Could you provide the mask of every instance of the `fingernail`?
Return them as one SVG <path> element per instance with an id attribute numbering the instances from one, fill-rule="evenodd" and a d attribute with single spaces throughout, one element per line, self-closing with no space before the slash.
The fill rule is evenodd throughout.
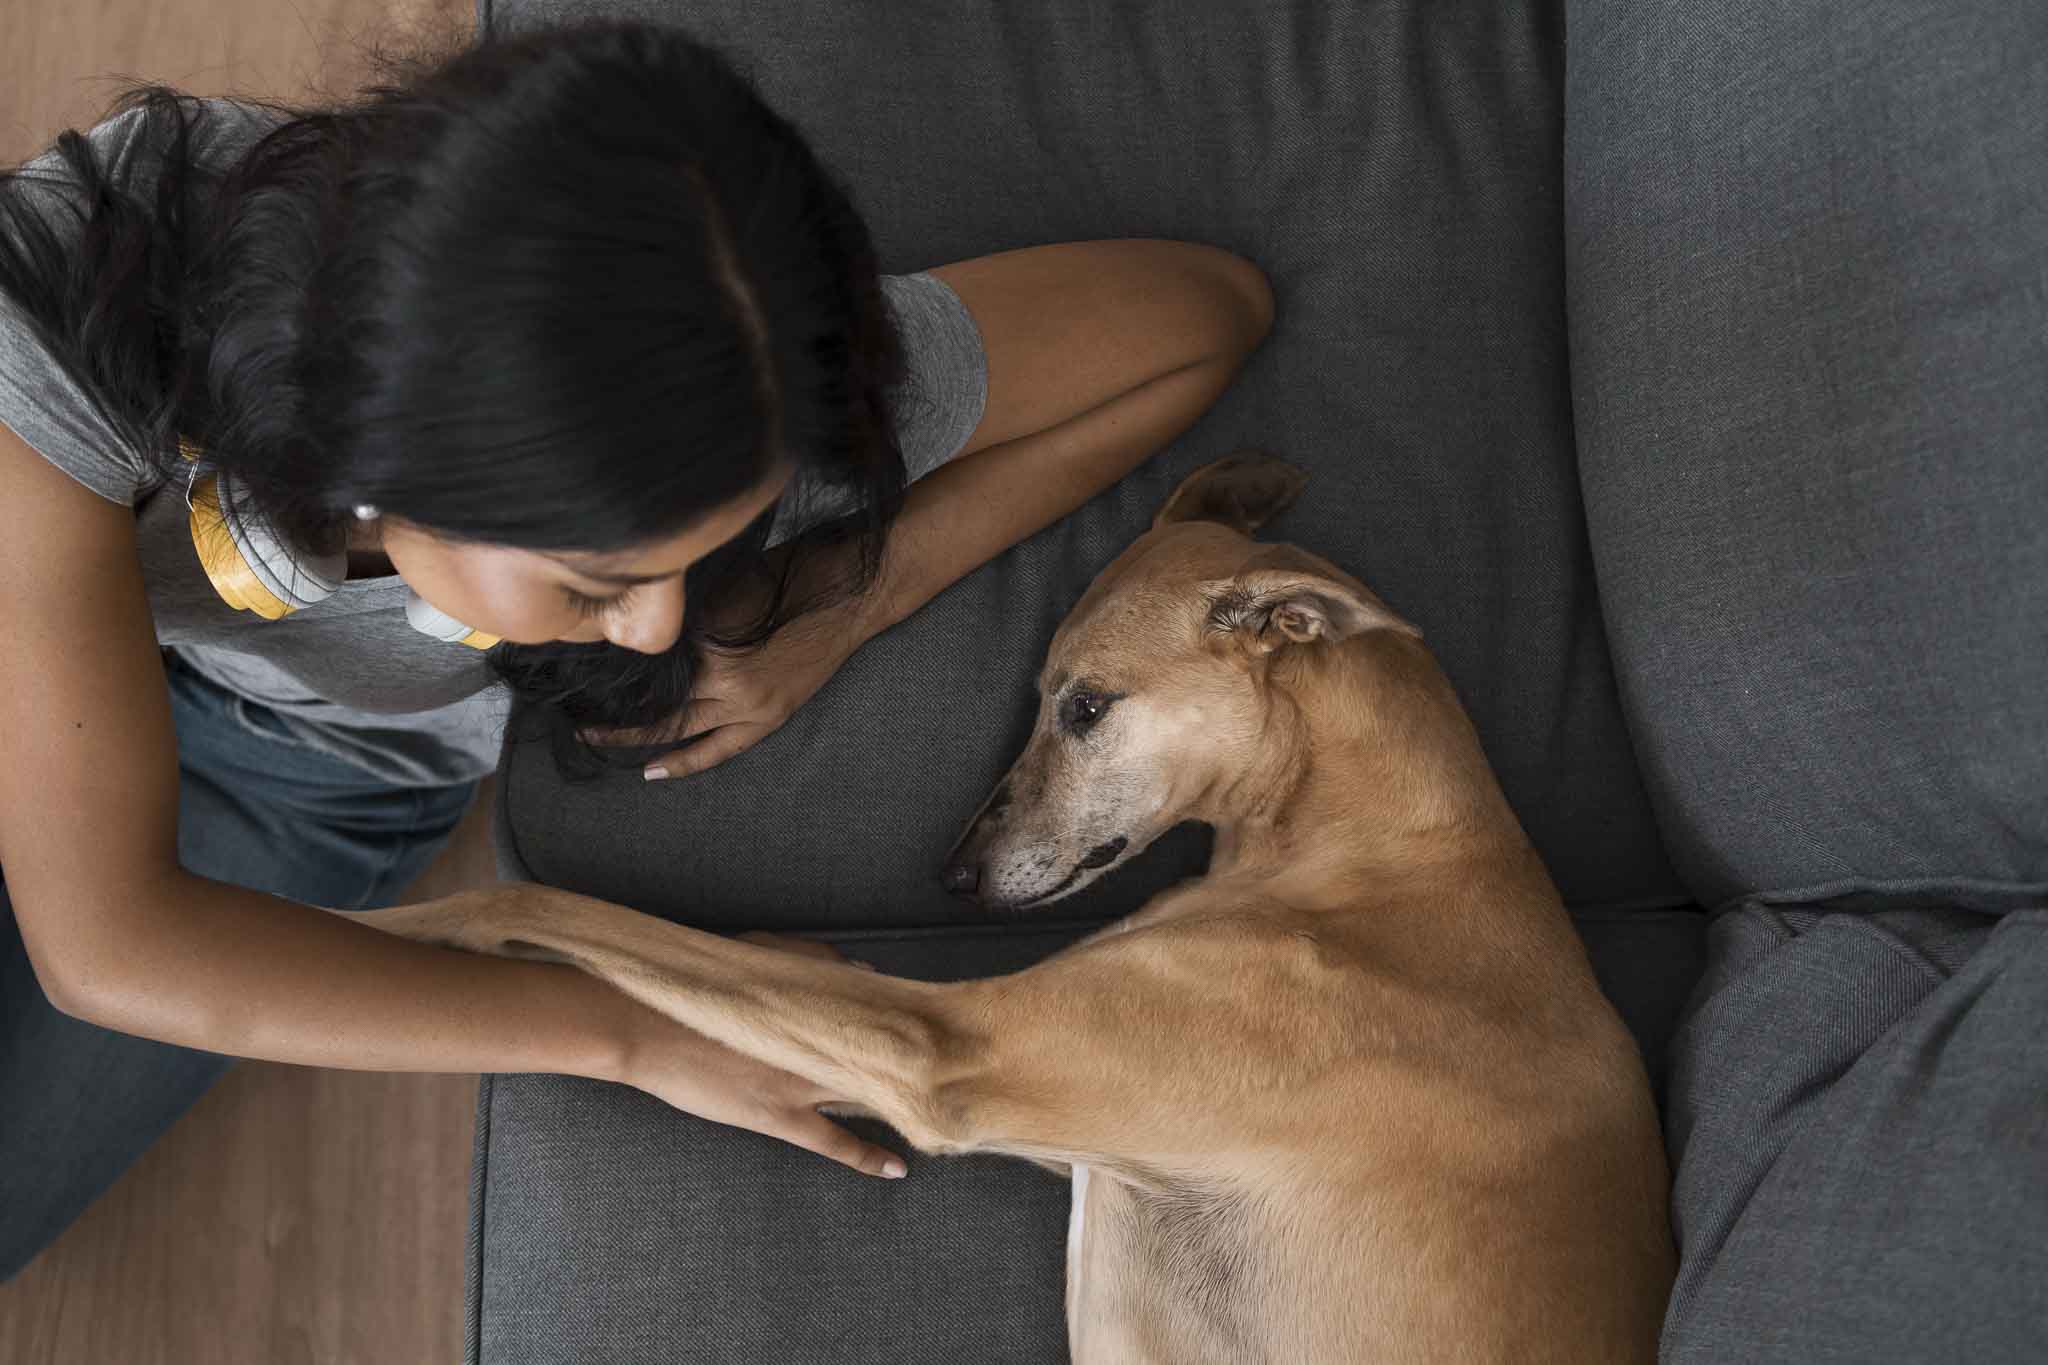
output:
<path id="1" fill-rule="evenodd" d="M 670 777 L 669 769 L 660 765 L 648 765 L 643 771 L 643 779 L 649 781 L 656 781 L 666 779 Z"/>
<path id="2" fill-rule="evenodd" d="M 882 1172 L 885 1178 L 895 1179 L 902 1178 L 907 1175 L 907 1167 L 903 1161 L 892 1156 L 883 1163 Z"/>

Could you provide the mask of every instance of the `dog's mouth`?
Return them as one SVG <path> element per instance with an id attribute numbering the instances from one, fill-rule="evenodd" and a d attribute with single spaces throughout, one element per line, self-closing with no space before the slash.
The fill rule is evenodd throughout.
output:
<path id="1" fill-rule="evenodd" d="M 1099 869 L 1115 861 L 1128 848 L 1128 839 L 1122 835 L 1114 839 L 1099 845 L 1092 849 L 1078 864 L 1077 871 Z"/>
<path id="2" fill-rule="evenodd" d="M 1093 848 L 1073 867 L 1062 881 L 1047 891 L 1016 904 L 1016 909 L 1027 909 L 1051 902 L 1069 892 L 1086 872 L 1105 868 L 1116 861 L 1127 850 L 1129 842 L 1125 836 L 1119 836 Z"/>

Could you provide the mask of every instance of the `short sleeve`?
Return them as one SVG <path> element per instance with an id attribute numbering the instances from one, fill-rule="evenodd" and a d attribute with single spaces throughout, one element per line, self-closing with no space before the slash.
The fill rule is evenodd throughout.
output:
<path id="1" fill-rule="evenodd" d="M 921 273 L 883 277 L 883 291 L 896 317 L 906 353 L 908 376 L 898 392 L 897 434 L 910 480 L 924 476 L 956 456 L 983 419 L 987 396 L 987 368 L 982 336 L 974 319 L 953 289 L 930 273 Z"/>
<path id="2" fill-rule="evenodd" d="M 895 393 L 897 439 L 904 459 L 906 481 L 915 481 L 956 457 L 983 419 L 987 395 L 987 366 L 981 333 L 972 315 L 952 288 L 928 273 L 881 277 L 882 291 L 897 324 L 905 353 L 906 377 Z M 853 510 L 852 494 L 840 489 L 822 489 L 782 500 L 766 542 L 772 546 L 800 532 L 804 527 Z"/>
<path id="3" fill-rule="evenodd" d="M 45 343 L 35 324 L 12 298 L 0 292 L 0 422 L 64 472 L 100 496 L 130 506 L 154 477 L 145 460 L 133 451 Z M 22 178 L 0 189 L 0 193 L 32 195 L 45 201 L 39 216 L 65 212 L 57 179 L 64 171 L 52 152 L 25 165 Z M 101 156 L 111 159 L 124 154 L 141 125 L 138 111 L 99 124 L 88 135 Z"/>
<path id="4" fill-rule="evenodd" d="M 101 497 L 130 506 L 155 477 L 145 461 L 133 452 L 84 391 L 76 385 L 12 302 L 0 295 L 0 422 L 62 471 Z"/>
<path id="5" fill-rule="evenodd" d="M 131 506 L 158 478 L 145 455 L 132 449 L 45 343 L 40 331 L 15 300 L 0 292 L 0 423 L 78 482 L 109 500 Z M 95 125 L 86 135 L 101 161 L 138 191 L 157 175 L 158 157 L 145 109 L 133 109 Z M 242 153 L 279 119 L 273 112 L 227 100 L 201 101 L 203 115 L 193 128 L 193 155 L 209 164 L 223 164 Z M 79 210 L 76 186 L 63 162 L 51 151 L 25 165 L 20 178 L 0 187 L 0 193 L 23 196 L 45 222 L 61 232 Z"/>

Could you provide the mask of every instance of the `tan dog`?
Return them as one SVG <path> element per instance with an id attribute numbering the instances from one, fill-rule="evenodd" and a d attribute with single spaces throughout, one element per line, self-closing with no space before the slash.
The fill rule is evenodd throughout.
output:
<path id="1" fill-rule="evenodd" d="M 1053 638 L 1033 738 L 954 852 L 948 885 L 1009 906 L 1042 905 L 1076 890 L 1185 819 L 1216 826 L 1210 873 L 1162 894 L 1134 915 L 1024 972 L 978 982 L 926 984 L 709 935 L 570 894 L 535 887 L 356 917 L 409 937 L 574 962 L 692 1028 L 858 1101 L 927 1153 L 998 1152 L 1075 1167 L 1067 1310 L 1076 1362 L 1651 1362 L 1673 1269 L 1664 1154 L 1646 1077 L 1631 1039 L 1600 992 L 1550 879 L 1498 788 L 1456 695 L 1413 629 L 1361 583 L 1304 551 L 1248 538 L 1300 490 L 1299 472 L 1271 460 L 1238 457 L 1201 469 L 1175 492 L 1151 529 L 1103 572 Z"/>

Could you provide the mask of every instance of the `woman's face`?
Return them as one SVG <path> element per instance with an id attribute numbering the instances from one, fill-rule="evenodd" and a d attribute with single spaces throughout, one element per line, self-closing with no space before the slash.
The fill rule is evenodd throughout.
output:
<path id="1" fill-rule="evenodd" d="M 698 523 L 671 537 L 618 552 L 536 551 L 507 546 L 445 541 L 422 528 L 390 518 L 381 524 L 381 547 L 396 571 L 422 599 L 470 627 L 517 644 L 605 641 L 644 653 L 663 653 L 677 642 L 685 619 L 684 572 L 741 531 L 781 493 L 791 474 L 784 467 L 747 495 L 714 509 Z"/>

